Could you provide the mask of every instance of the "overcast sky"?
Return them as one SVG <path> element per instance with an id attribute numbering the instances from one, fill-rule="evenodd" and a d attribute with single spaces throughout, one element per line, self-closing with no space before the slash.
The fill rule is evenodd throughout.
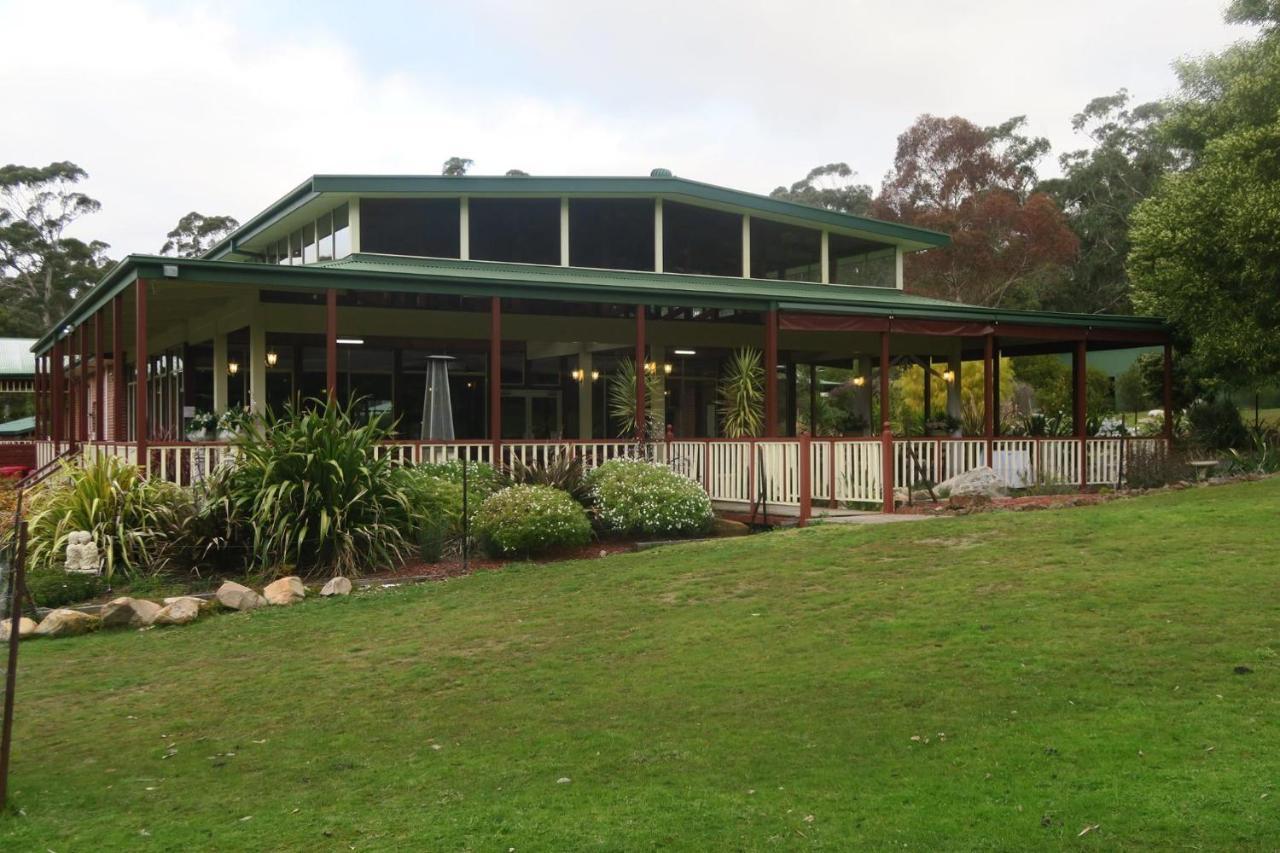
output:
<path id="1" fill-rule="evenodd" d="M 759 192 L 796 180 L 816 164 L 844 160 L 875 186 L 891 164 L 896 137 L 918 114 L 960 115 L 986 125 L 1020 113 L 1055 146 L 1041 173 L 1055 171 L 1057 153 L 1082 146 L 1069 120 L 1090 98 L 1124 88 L 1143 101 L 1174 90 L 1173 59 L 1213 51 L 1249 33 L 1223 24 L 1219 0 L 983 0 L 836 0 L 829 2 L 659 0 L 637 3 L 469 0 L 461 3 L 359 2 L 70 2 L 0 2 L 1 161 L 37 165 L 69 158 L 90 172 L 85 189 L 104 205 L 77 233 L 109 241 L 112 256 L 158 250 L 168 229 L 188 210 L 247 218 L 313 173 L 366 172 L 436 174 L 449 155 L 473 157 L 473 173 L 643 174 L 660 165 L 682 176 Z"/>

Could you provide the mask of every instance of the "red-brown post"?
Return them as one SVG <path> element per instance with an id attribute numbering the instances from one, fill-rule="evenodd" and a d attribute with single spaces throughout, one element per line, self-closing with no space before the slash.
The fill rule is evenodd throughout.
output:
<path id="1" fill-rule="evenodd" d="M 95 350 L 93 365 L 94 369 L 95 398 L 94 439 L 101 442 L 105 437 L 105 360 L 104 323 L 103 312 L 99 309 L 94 316 L 94 328 Z"/>
<path id="2" fill-rule="evenodd" d="M 799 511 L 798 526 L 806 526 L 812 512 L 811 449 L 811 438 L 808 434 L 798 437 L 799 493 Z"/>
<path id="3" fill-rule="evenodd" d="M 330 401 L 336 400 L 337 396 L 337 290 L 329 287 L 326 292 L 326 392 Z"/>
<path id="4" fill-rule="evenodd" d="M 1173 386 L 1173 359 L 1172 346 L 1169 342 L 1163 345 L 1163 407 L 1164 413 L 1163 434 L 1167 442 L 1172 440 L 1174 427 L 1173 400 L 1172 390 Z"/>
<path id="5" fill-rule="evenodd" d="M 64 418 L 65 408 L 65 379 L 64 356 L 65 344 L 63 340 L 56 340 L 53 345 L 51 359 L 52 363 L 51 378 L 51 420 L 52 440 L 61 442 L 65 437 L 65 422 Z"/>
<path id="6" fill-rule="evenodd" d="M 495 466 L 501 464 L 500 453 L 501 429 L 502 425 L 501 408 L 502 337 L 501 297 L 495 296 L 491 298 L 490 321 L 489 378 L 488 386 L 489 396 L 489 437 L 493 444 L 493 462 Z"/>
<path id="7" fill-rule="evenodd" d="M 112 374 L 112 439 L 116 441 L 127 441 L 127 416 L 126 357 L 124 345 L 124 307 L 123 294 L 119 294 L 114 297 L 112 304 L 112 339 L 113 351 Z"/>
<path id="8" fill-rule="evenodd" d="M 147 442 L 149 438 L 149 413 L 148 409 L 149 397 L 148 366 L 149 354 L 147 332 L 147 283 L 144 279 L 138 278 L 135 287 L 135 360 L 136 368 L 135 391 L 135 441 L 137 449 L 137 463 L 144 473 L 148 472 L 147 455 Z"/>
<path id="9" fill-rule="evenodd" d="M 893 441 L 890 418 L 890 384 L 891 362 L 889 331 L 881 331 L 880 336 L 880 388 L 881 440 L 882 462 L 883 512 L 892 514 L 895 510 L 894 489 L 894 464 Z"/>
<path id="10" fill-rule="evenodd" d="M 1080 469 L 1080 486 L 1083 491 L 1087 486 L 1088 463 L 1087 456 L 1087 342 L 1082 339 L 1076 342 L 1073 358 L 1073 377 L 1074 381 L 1073 404 L 1073 415 L 1075 432 L 1079 439 Z"/>
<path id="11" fill-rule="evenodd" d="M 648 419 L 647 415 L 646 384 L 646 305 L 636 305 L 635 356 L 636 386 L 636 425 L 637 439 L 642 442 L 646 439 Z"/>
<path id="12" fill-rule="evenodd" d="M 77 391 L 77 402 L 76 419 L 77 441 L 85 441 L 88 437 L 89 357 L 88 336 L 86 326 L 83 322 L 77 328 L 79 351 L 79 367 Z"/>
<path id="13" fill-rule="evenodd" d="M 777 411 L 778 317 L 776 309 L 770 308 L 765 313 L 764 348 L 763 356 L 764 398 L 764 437 L 775 438 L 778 434 Z"/>

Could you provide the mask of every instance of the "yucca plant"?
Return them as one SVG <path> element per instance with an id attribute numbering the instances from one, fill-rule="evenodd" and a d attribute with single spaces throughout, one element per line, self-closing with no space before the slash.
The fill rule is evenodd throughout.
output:
<path id="1" fill-rule="evenodd" d="M 636 364 L 631 357 L 623 357 L 609 378 L 608 398 L 610 415 L 619 423 L 619 436 L 628 438 L 637 435 L 636 412 L 637 407 L 636 392 Z M 656 372 L 645 372 L 645 386 L 647 417 L 646 436 L 652 439 L 662 437 L 665 431 L 664 417 L 660 411 L 656 411 L 653 402 L 662 398 L 662 383 Z"/>
<path id="2" fill-rule="evenodd" d="M 401 563 L 411 548 L 404 532 L 411 527 L 412 510 L 407 495 L 392 475 L 394 464 L 389 458 L 377 458 L 374 449 L 388 432 L 377 420 L 358 424 L 354 416 L 359 400 L 347 405 L 312 400 L 304 407 L 288 407 L 280 417 L 269 412 L 233 441 L 237 453 L 233 468 L 221 483 L 221 493 L 212 495 L 205 507 L 226 520 L 229 542 L 237 538 L 235 527 L 241 524 L 254 565 L 271 576 L 284 572 L 358 574 L 366 569 Z"/>
<path id="3" fill-rule="evenodd" d="M 748 347 L 737 350 L 731 355 L 718 386 L 718 410 L 724 435 L 731 438 L 758 436 L 762 432 L 764 416 L 764 371 L 761 365 L 761 355 L 759 350 Z"/>
<path id="4" fill-rule="evenodd" d="M 549 486 L 565 492 L 584 505 L 588 501 L 590 488 L 586 478 L 586 470 L 581 459 L 570 452 L 562 452 L 556 454 L 544 463 L 536 464 L 527 464 L 518 459 L 513 459 L 508 479 L 514 484 L 537 485 Z"/>
<path id="5" fill-rule="evenodd" d="M 63 567 L 69 534 L 78 531 L 89 531 L 103 558 L 103 572 L 109 583 L 118 572 L 132 579 L 145 574 L 153 574 L 180 565 L 187 540 L 187 529 L 195 508 L 191 494 L 177 485 L 143 478 L 138 468 L 112 456 L 98 456 L 83 467 L 65 464 L 62 473 L 31 496 L 28 521 L 29 557 L 32 567 L 53 569 Z"/>

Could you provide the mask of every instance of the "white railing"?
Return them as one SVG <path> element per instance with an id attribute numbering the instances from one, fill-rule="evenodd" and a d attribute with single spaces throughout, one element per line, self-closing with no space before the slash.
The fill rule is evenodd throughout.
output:
<path id="1" fill-rule="evenodd" d="M 377 454 L 401 464 L 440 463 L 458 459 L 509 466 L 518 461 L 531 466 L 548 464 L 569 453 L 591 469 L 613 459 L 640 458 L 667 465 L 681 475 L 701 484 L 713 501 L 750 505 L 805 507 L 814 501 L 848 505 L 881 505 L 884 500 L 883 444 L 879 438 L 785 438 L 781 439 L 685 439 L 641 445 L 626 441 L 502 441 L 498 446 L 484 441 L 434 442 L 392 441 L 378 445 Z M 1078 486 L 1081 481 L 1081 452 L 1085 453 L 1087 485 L 1120 485 L 1130 459 L 1163 451 L 1165 444 L 1162 438 L 1042 438 L 1010 437 L 993 439 L 896 438 L 892 445 L 894 487 L 917 488 L 927 481 L 935 484 L 988 463 L 1008 487 L 1017 489 L 1040 485 Z M 110 455 L 144 468 L 146 475 L 182 485 L 195 485 L 233 458 L 234 448 L 226 444 L 161 442 L 149 445 L 140 461 L 133 442 L 83 442 L 80 458 L 87 461 Z M 36 443 L 37 462 L 44 465 L 68 444 L 42 441 Z M 807 445 L 809 494 L 803 494 L 801 460 Z"/>

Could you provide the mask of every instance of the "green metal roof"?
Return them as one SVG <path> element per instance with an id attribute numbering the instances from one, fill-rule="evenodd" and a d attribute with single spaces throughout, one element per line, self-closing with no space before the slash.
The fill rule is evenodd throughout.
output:
<path id="1" fill-rule="evenodd" d="M 304 266 L 284 266 L 228 261 L 179 259 L 147 255 L 129 255 L 74 305 L 54 330 L 66 330 L 87 319 L 138 278 L 177 283 L 183 281 L 289 289 L 341 288 L 349 290 L 396 291 L 579 301 L 736 308 L 753 311 L 776 306 L 785 311 L 1015 323 L 1122 330 L 1165 331 L 1159 318 L 1002 310 L 950 302 L 907 293 L 896 289 L 786 281 L 438 259 L 413 258 L 361 254 L 333 262 Z M 53 343 L 54 329 L 38 340 L 33 349 L 41 353 Z M 177 277 L 164 275 L 165 266 L 177 268 Z"/>
<path id="2" fill-rule="evenodd" d="M 31 350 L 37 339 L 29 338 L 0 338 L 0 375 L 7 376 L 33 376 L 35 371 L 35 358 Z"/>
<path id="3" fill-rule="evenodd" d="M 5 422 L 0 422 L 0 436 L 18 436 L 32 434 L 35 430 L 35 416 L 28 416 Z"/>
<path id="4" fill-rule="evenodd" d="M 672 176 L 526 176 L 314 175 L 248 221 L 205 254 L 208 259 L 224 258 L 295 210 L 326 193 L 349 195 L 439 193 L 462 195 L 548 196 L 552 195 L 651 196 L 737 208 L 744 212 L 801 220 L 820 228 L 824 226 L 857 231 L 914 250 L 947 245 L 951 238 L 940 232 L 840 212 Z"/>

